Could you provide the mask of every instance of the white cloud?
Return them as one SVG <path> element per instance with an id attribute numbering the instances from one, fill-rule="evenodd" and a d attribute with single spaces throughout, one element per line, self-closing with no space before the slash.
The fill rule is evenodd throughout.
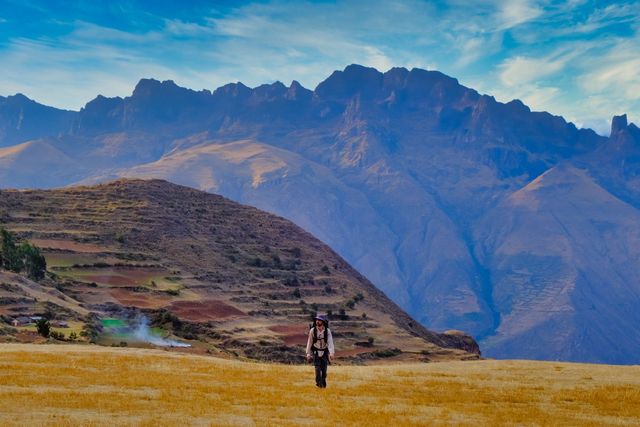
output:
<path id="1" fill-rule="evenodd" d="M 62 45 L 48 41 L 38 41 L 23 39 L 12 40 L 10 47 L 3 52 L 3 66 L 0 75 L 0 87 L 9 94 L 20 92 L 41 103 L 61 108 L 77 110 L 98 94 L 109 96 L 125 96 L 130 94 L 136 82 L 142 77 L 153 77 L 163 79 L 179 79 L 179 75 L 172 70 L 150 61 L 144 61 L 130 52 L 107 45 L 99 44 L 92 45 L 90 50 L 77 50 L 71 45 L 88 43 L 88 40 L 73 40 L 70 44 Z"/>
<path id="2" fill-rule="evenodd" d="M 504 29 L 508 29 L 533 20 L 543 14 L 543 9 L 538 6 L 537 2 L 528 0 L 506 0 L 501 2 L 498 16 L 499 28 Z"/>
<path id="3" fill-rule="evenodd" d="M 610 132 L 611 122 L 611 118 L 615 115 L 619 115 L 627 113 L 630 121 L 640 118 L 640 109 L 623 100 L 618 100 L 610 96 L 594 95 L 590 95 L 582 99 L 580 104 L 572 108 L 568 114 L 568 118 L 575 122 L 576 126 L 590 128 L 594 130 L 601 135 L 608 136 Z"/>
<path id="4" fill-rule="evenodd" d="M 505 60 L 500 66 L 500 80 L 507 86 L 515 86 L 535 81 L 555 73 L 563 69 L 567 60 L 561 58 L 554 60 L 550 60 L 542 58 L 527 58 L 519 56 Z"/>
<path id="5" fill-rule="evenodd" d="M 458 34 L 456 38 L 451 40 L 451 46 L 459 52 L 457 59 L 453 64 L 458 70 L 463 71 L 470 65 L 487 57 L 497 54 L 501 50 L 502 44 L 502 34 L 497 32 L 492 33 L 480 34 L 475 35 L 473 34 Z"/>
<path id="6" fill-rule="evenodd" d="M 135 33 L 102 26 L 83 21 L 75 21 L 73 31 L 67 35 L 60 37 L 61 42 L 67 44 L 75 44 L 82 46 L 101 44 L 108 44 L 133 47 L 131 44 L 141 46 L 147 45 L 163 40 L 162 34 L 158 32 L 153 32 Z"/>
<path id="7" fill-rule="evenodd" d="M 560 93 L 560 89 L 556 87 L 545 87 L 531 86 L 527 91 L 522 98 L 525 104 L 529 105 L 532 109 L 540 111 L 554 111 L 555 100 Z"/>
<path id="8" fill-rule="evenodd" d="M 638 13 L 640 10 L 640 4 L 633 2 L 635 3 L 617 4 L 610 4 L 603 8 L 597 9 L 590 15 L 587 21 L 588 24 L 592 24 L 603 25 L 612 23 L 629 22 L 638 21 Z"/>
<path id="9" fill-rule="evenodd" d="M 366 58 L 363 64 L 373 67 L 381 71 L 386 71 L 394 66 L 394 62 L 381 51 L 375 47 L 371 46 L 365 46 L 364 49 L 366 53 Z"/>
<path id="10" fill-rule="evenodd" d="M 640 33 L 633 38 L 625 39 L 610 39 L 603 50 L 599 55 L 593 55 L 589 58 L 585 58 L 580 65 L 581 72 L 577 79 L 579 87 L 587 100 L 586 104 L 589 109 L 590 117 L 602 117 L 609 118 L 615 114 L 629 113 L 630 117 L 640 117 L 640 56 Z M 581 106 L 576 106 L 577 110 Z"/>
<path id="11" fill-rule="evenodd" d="M 558 87 L 548 86 L 544 86 L 532 83 L 523 84 L 515 88 L 494 88 L 490 90 L 490 93 L 495 96 L 498 101 L 506 103 L 514 99 L 520 100 L 534 111 L 547 111 L 556 114 L 557 110 L 565 106 L 561 102 L 562 91 Z"/>
<path id="12" fill-rule="evenodd" d="M 165 24 L 164 31 L 171 35 L 183 37 L 197 37 L 205 35 L 209 35 L 213 33 L 213 29 L 209 26 L 202 25 L 194 23 L 186 22 L 179 20 L 165 20 Z"/>
<path id="13" fill-rule="evenodd" d="M 566 19 L 574 15 L 575 9 L 570 4 L 566 4 L 550 16 L 550 20 L 544 31 L 543 36 L 549 39 L 564 37 L 584 37 L 592 34 L 601 40 L 603 34 L 597 34 L 609 27 L 627 24 L 632 25 L 637 22 L 640 15 L 640 3 L 636 2 L 634 3 L 620 4 L 614 4 L 594 10 L 584 19 L 577 16 L 572 19 Z"/>
<path id="14" fill-rule="evenodd" d="M 589 72 L 582 76 L 581 81 L 584 88 L 590 92 L 600 92 L 605 91 L 623 95 L 627 98 L 632 99 L 640 99 L 640 57 L 635 58 L 604 63 L 594 71 Z"/>

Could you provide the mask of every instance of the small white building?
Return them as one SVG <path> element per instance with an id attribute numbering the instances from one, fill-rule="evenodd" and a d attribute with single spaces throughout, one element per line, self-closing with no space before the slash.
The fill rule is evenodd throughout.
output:
<path id="1" fill-rule="evenodd" d="M 18 317 L 13 319 L 11 323 L 14 327 L 22 326 L 26 326 L 34 323 L 34 322 L 31 317 L 24 316 L 20 316 Z"/>

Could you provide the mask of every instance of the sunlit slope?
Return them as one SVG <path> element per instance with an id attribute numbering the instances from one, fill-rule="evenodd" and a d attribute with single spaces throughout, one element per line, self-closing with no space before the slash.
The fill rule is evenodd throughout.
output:
<path id="1" fill-rule="evenodd" d="M 404 365 L 348 366 L 335 365 L 330 368 L 328 389 L 315 389 L 311 367 L 250 363 L 156 351 L 85 346 L 44 346 L 5 344 L 0 347 L 0 425 L 317 425 L 328 421 L 341 425 L 435 425 L 439 424 L 486 425 L 640 425 L 640 367 L 517 361 L 483 361 Z"/>

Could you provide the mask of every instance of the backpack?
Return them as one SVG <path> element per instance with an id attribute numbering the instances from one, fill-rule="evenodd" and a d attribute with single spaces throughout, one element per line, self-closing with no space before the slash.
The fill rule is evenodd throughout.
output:
<path id="1" fill-rule="evenodd" d="M 317 328 L 314 324 L 313 329 L 313 348 L 316 348 L 315 345 L 318 340 L 318 333 Z M 328 345 L 328 325 L 325 325 L 323 336 L 323 339 L 326 345 Z"/>

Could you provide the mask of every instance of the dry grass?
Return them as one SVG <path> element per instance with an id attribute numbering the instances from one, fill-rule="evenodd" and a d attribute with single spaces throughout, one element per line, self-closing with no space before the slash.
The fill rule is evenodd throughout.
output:
<path id="1" fill-rule="evenodd" d="M 51 326 L 51 330 L 59 333 L 63 333 L 67 338 L 71 332 L 75 332 L 79 336 L 83 329 L 84 323 L 77 321 L 67 321 L 68 326 L 67 328 L 63 328 L 55 326 Z M 17 330 L 22 331 L 26 331 L 34 333 L 37 333 L 37 326 L 33 325 L 16 327 Z"/>
<path id="2" fill-rule="evenodd" d="M 89 346 L 0 345 L 0 425 L 317 425 L 321 423 L 350 425 L 640 425 L 640 367 L 628 367 L 521 361 L 485 361 L 427 364 L 330 367 L 329 388 L 322 390 L 314 388 L 311 366 L 291 366 L 251 363 L 139 349 L 117 349 Z"/>

